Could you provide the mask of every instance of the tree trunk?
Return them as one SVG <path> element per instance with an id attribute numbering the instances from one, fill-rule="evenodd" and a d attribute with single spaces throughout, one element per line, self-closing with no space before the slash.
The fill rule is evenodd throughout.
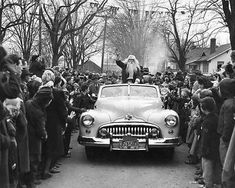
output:
<path id="1" fill-rule="evenodd" d="M 78 67 L 78 62 L 74 61 L 73 62 L 73 68 L 75 71 Z"/>
<path id="2" fill-rule="evenodd" d="M 81 58 L 81 53 L 77 53 L 79 54 L 75 53 L 77 54 L 73 57 L 73 69 L 76 70 L 77 70 L 79 62 L 80 62 Z"/>
<path id="3" fill-rule="evenodd" d="M 72 55 L 73 69 L 76 70 L 77 68 L 77 57 L 76 59 L 77 54 L 74 47 L 73 49 L 72 47 Z"/>
<path id="4" fill-rule="evenodd" d="M 179 69 L 184 72 L 185 70 L 185 66 L 186 60 L 182 59 L 180 59 L 178 63 Z"/>
<path id="5" fill-rule="evenodd" d="M 235 4 L 233 0 L 228 1 L 226 0 L 222 0 L 223 9 L 225 17 L 225 21 L 227 24 L 229 31 L 230 37 L 231 49 L 234 50 L 235 50 L 235 23 L 234 25 L 235 21 Z"/>
<path id="6" fill-rule="evenodd" d="M 52 63 L 52 67 L 57 66 L 58 65 L 58 61 L 60 57 L 61 56 L 57 53 L 58 54 L 53 54 Z"/>

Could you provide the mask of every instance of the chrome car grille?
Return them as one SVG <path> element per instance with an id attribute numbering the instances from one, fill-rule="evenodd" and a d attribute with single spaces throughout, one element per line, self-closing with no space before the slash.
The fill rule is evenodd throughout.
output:
<path id="1" fill-rule="evenodd" d="M 129 134 L 132 136 L 141 137 L 143 137 L 142 138 L 146 136 L 146 134 L 150 133 L 153 128 L 157 128 L 159 132 L 158 136 L 159 138 L 160 132 L 159 128 L 158 128 L 154 126 L 136 125 L 116 125 L 114 126 L 105 126 L 100 128 L 100 129 L 105 128 L 107 131 L 109 136 L 110 135 L 111 135 L 116 138 L 121 138 L 126 135 Z"/>

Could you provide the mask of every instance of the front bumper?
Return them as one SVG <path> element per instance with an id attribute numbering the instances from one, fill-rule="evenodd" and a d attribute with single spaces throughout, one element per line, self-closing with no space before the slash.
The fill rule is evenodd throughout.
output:
<path id="1" fill-rule="evenodd" d="M 153 139 L 149 138 L 139 139 L 138 140 L 140 144 L 144 145 L 146 146 L 139 149 L 136 150 L 147 150 L 150 148 L 159 148 L 174 147 L 178 146 L 182 144 L 182 140 L 181 137 L 175 137 L 173 138 L 163 138 Z M 113 148 L 112 145 L 118 144 L 120 140 L 121 139 L 117 139 L 113 138 L 112 139 L 108 138 L 102 139 L 104 138 L 89 137 L 83 136 L 79 136 L 78 139 L 79 144 L 86 146 L 101 147 L 111 148 L 109 149 L 112 150 L 122 150 L 124 149 Z"/>

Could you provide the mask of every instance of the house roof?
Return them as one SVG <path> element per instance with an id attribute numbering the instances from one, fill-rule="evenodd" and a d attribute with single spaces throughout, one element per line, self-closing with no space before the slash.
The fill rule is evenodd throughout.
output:
<path id="1" fill-rule="evenodd" d="M 97 72 L 101 72 L 101 67 L 97 65 L 97 64 L 90 60 L 88 60 L 84 62 L 83 67 L 83 71 Z M 81 68 L 81 64 L 79 67 Z"/>
<path id="2" fill-rule="evenodd" d="M 85 64 L 91 64 L 98 68 L 100 68 L 100 66 L 99 66 L 94 62 L 90 60 L 88 60 L 83 63 Z"/>
<path id="3" fill-rule="evenodd" d="M 231 49 L 231 45 L 229 44 L 225 44 L 215 48 L 215 53 L 210 54 L 210 48 L 196 48 L 192 50 L 188 53 L 187 58 L 186 64 L 195 64 L 199 62 L 211 61 L 211 60 L 228 51 Z"/>

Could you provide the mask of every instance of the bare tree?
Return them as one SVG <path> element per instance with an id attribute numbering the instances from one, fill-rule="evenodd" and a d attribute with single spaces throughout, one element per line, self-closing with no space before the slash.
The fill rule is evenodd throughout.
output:
<path id="1" fill-rule="evenodd" d="M 38 6 L 33 2 L 29 0 L 24 0 L 26 1 L 19 1 L 20 8 L 12 8 L 9 12 L 7 16 L 6 16 L 8 19 L 13 21 L 18 19 L 20 16 L 24 23 L 13 26 L 9 29 L 12 35 L 11 40 L 18 48 L 22 52 L 23 58 L 27 61 L 29 60 L 31 52 L 32 52 L 33 48 L 32 48 L 36 38 L 38 34 L 38 27 L 36 15 L 36 11 Z"/>
<path id="2" fill-rule="evenodd" d="M 42 15 L 43 21 L 49 33 L 52 49 L 52 66 L 56 66 L 58 64 L 58 60 L 63 54 L 63 50 L 65 47 L 68 41 L 68 37 L 67 36 L 82 29 L 91 22 L 91 20 L 95 17 L 96 13 L 103 9 L 104 5 L 106 4 L 107 0 L 102 0 L 102 1 L 97 8 L 96 12 L 91 12 L 85 16 L 82 23 L 74 28 L 69 28 L 68 25 L 70 19 L 72 14 L 74 14 L 81 9 L 83 9 L 87 0 L 78 0 L 80 1 L 75 0 L 74 2 L 70 0 L 66 0 L 61 4 L 59 4 L 52 0 L 50 0 L 50 6 L 44 4 L 43 7 L 43 13 Z"/>
<path id="3" fill-rule="evenodd" d="M 220 12 L 218 12 L 221 16 L 226 24 L 226 25 L 228 28 L 230 36 L 230 41 L 232 50 L 235 50 L 235 2 L 232 0 L 222 0 L 223 13 L 223 15 L 220 9 L 217 10 L 220 10 Z M 214 4 L 216 6 L 220 5 L 221 2 L 220 2 L 213 0 L 215 1 Z"/>
<path id="4" fill-rule="evenodd" d="M 205 6 L 204 1 L 200 0 L 190 1 L 186 3 L 179 0 L 168 0 L 166 5 L 162 6 L 162 8 L 166 15 L 164 24 L 162 28 L 163 28 L 164 37 L 166 37 L 167 46 L 170 52 L 171 61 L 177 63 L 180 69 L 183 71 L 185 70 L 185 65 L 187 58 L 187 54 L 192 46 L 198 43 L 206 42 L 214 31 L 211 31 L 211 25 L 213 18 L 209 18 L 205 19 L 205 14 L 207 10 L 204 6 Z"/>
<path id="5" fill-rule="evenodd" d="M 8 19 L 8 15 L 12 12 L 12 10 L 18 9 L 19 11 L 21 7 L 21 1 L 17 0 L 1 0 L 0 3 L 0 44 L 2 44 L 4 40 L 7 35 L 7 32 L 13 27 L 20 24 L 24 23 L 24 20 L 22 19 L 24 14 L 20 14 L 14 19 Z M 30 6 L 27 6 L 27 8 L 30 8 Z M 27 11 L 28 9 L 24 10 Z"/>
<path id="6" fill-rule="evenodd" d="M 149 6 L 147 11 L 145 4 L 135 0 L 127 1 L 119 0 L 118 2 L 120 7 L 123 10 L 112 19 L 109 24 L 107 34 L 108 41 L 111 48 L 119 50 L 122 57 L 126 57 L 130 54 L 135 55 L 142 65 L 144 65 L 146 52 L 148 48 L 147 47 L 156 33 L 158 33 L 158 23 L 156 20 L 157 2 L 150 7 Z"/>
<path id="7" fill-rule="evenodd" d="M 100 51 L 100 48 L 98 44 L 103 32 L 103 31 L 100 27 L 100 23 L 101 23 L 100 19 L 96 18 L 93 19 L 93 20 L 82 29 L 70 34 L 69 36 L 69 40 L 64 51 L 64 54 L 70 65 L 72 68 L 77 69 L 78 64 L 81 63 L 81 68 L 86 60 L 84 59 L 88 59 L 92 56 Z M 87 14 L 88 13 L 86 9 L 84 9 L 84 14 L 83 12 L 84 17 L 80 17 L 77 15 L 73 16 L 69 22 L 68 26 L 71 30 L 72 29 L 82 24 L 84 18 Z"/>

